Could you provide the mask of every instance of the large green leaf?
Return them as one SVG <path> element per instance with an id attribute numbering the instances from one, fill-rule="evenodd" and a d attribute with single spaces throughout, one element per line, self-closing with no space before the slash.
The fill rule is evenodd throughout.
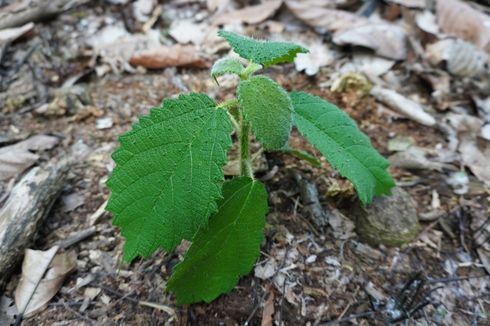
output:
<path id="1" fill-rule="evenodd" d="M 332 166 L 340 171 L 341 175 L 349 179 L 354 185 L 362 202 L 366 204 L 371 202 L 374 195 L 389 194 L 394 182 L 390 175 L 386 170 L 390 163 L 380 155 L 372 146 L 369 138 L 358 129 L 356 124 L 349 116 L 334 105 L 318 97 L 302 92 L 294 92 L 290 94 L 295 112 L 294 117 L 294 123 L 298 129 L 327 159 Z"/>
<path id="2" fill-rule="evenodd" d="M 275 42 L 258 40 L 226 31 L 222 30 L 217 33 L 218 35 L 226 39 L 235 52 L 244 58 L 263 65 L 265 68 L 273 64 L 288 62 L 293 62 L 297 53 L 307 53 L 308 50 L 296 44 L 284 42 Z"/>
<path id="3" fill-rule="evenodd" d="M 269 78 L 264 76 L 254 76 L 247 80 L 241 81 L 238 87 L 237 95 L 246 120 L 251 123 L 253 132 L 266 149 L 282 149 L 287 143 L 292 123 L 292 104 L 288 94 L 275 82 Z"/>
<path id="4" fill-rule="evenodd" d="M 186 304 L 201 301 L 210 302 L 220 295 L 231 291 L 236 285 L 240 277 L 249 273 L 253 266 L 259 254 L 260 244 L 263 238 L 263 231 L 267 209 L 267 194 L 262 184 L 247 177 L 239 177 L 223 183 L 223 198 L 220 202 L 218 211 L 211 217 L 207 228 L 203 227 L 196 235 L 183 261 L 175 267 L 173 274 L 167 284 L 167 289 L 176 292 L 177 304 Z"/>
<path id="5" fill-rule="evenodd" d="M 120 147 L 113 153 L 113 158 L 117 165 L 107 183 L 108 187 L 113 191 L 106 209 L 114 213 L 113 224 L 122 228 L 122 234 L 126 239 L 124 250 L 124 260 L 129 261 L 138 256 L 148 257 L 159 247 L 171 252 L 183 239 L 191 239 L 199 228 L 207 223 L 208 218 L 217 208 L 216 200 L 221 197 L 221 185 L 224 178 L 222 168 L 227 159 L 227 151 L 231 145 L 230 134 L 232 130 L 227 114 L 223 109 L 217 109 L 215 104 L 207 95 L 201 94 L 182 95 L 177 99 L 164 100 L 163 107 L 152 109 L 149 116 L 140 117 L 139 123 L 133 125 L 133 129 L 120 137 Z"/>

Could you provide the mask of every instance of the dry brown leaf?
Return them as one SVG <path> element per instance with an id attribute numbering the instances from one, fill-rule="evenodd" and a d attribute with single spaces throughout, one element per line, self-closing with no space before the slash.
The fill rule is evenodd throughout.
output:
<path id="1" fill-rule="evenodd" d="M 366 24 L 368 21 L 367 19 L 346 11 L 327 8 L 327 2 L 323 0 L 308 0 L 304 1 L 296 0 L 287 0 L 286 4 L 290 11 L 297 17 L 309 25 L 315 27 L 324 29 L 328 31 L 338 31 L 360 25 Z"/>
<path id="2" fill-rule="evenodd" d="M 274 304 L 275 294 L 274 296 L 274 291 L 269 286 L 269 295 L 264 305 L 264 308 L 262 314 L 261 326 L 273 326 L 273 316 L 275 311 Z"/>
<path id="3" fill-rule="evenodd" d="M 317 41 L 306 46 L 310 51 L 309 53 L 298 53 L 294 61 L 296 70 L 299 71 L 305 71 L 306 75 L 312 76 L 318 73 L 320 68 L 324 66 L 330 65 L 334 60 L 334 56 L 332 51 L 324 44 L 320 41 Z"/>
<path id="4" fill-rule="evenodd" d="M 18 311 L 25 318 L 30 317 L 45 308 L 47 304 L 58 291 L 67 275 L 76 269 L 76 257 L 74 253 L 64 253 L 56 254 L 59 248 L 55 246 L 46 251 L 42 251 L 27 249 L 22 266 L 22 275 L 15 292 L 15 300 Z"/>
<path id="5" fill-rule="evenodd" d="M 404 60 L 407 55 L 407 35 L 403 29 L 395 25 L 380 23 L 372 23 L 365 25 L 357 26 L 334 33 L 333 42 L 339 45 L 352 45 L 365 47 L 374 50 L 377 55 L 396 60 Z"/>
<path id="6" fill-rule="evenodd" d="M 215 15 L 212 20 L 214 25 L 231 24 L 245 23 L 252 24 L 256 24 L 261 22 L 272 16 L 279 8 L 282 4 L 283 0 L 270 0 L 257 5 L 249 6 L 244 8 Z"/>
<path id="7" fill-rule="evenodd" d="M 183 66 L 199 68 L 205 68 L 209 67 L 209 63 L 199 54 L 196 47 L 192 45 L 184 45 L 176 44 L 178 45 L 166 46 L 161 46 L 157 48 L 141 51 L 136 53 L 130 58 L 129 63 L 135 66 L 141 66 L 152 69 L 159 69 L 168 67 Z"/>
<path id="8" fill-rule="evenodd" d="M 484 14 L 474 9 L 469 5 L 459 0 L 437 0 L 436 13 L 438 23 L 442 31 L 450 35 L 458 37 L 471 42 L 477 46 L 490 52 L 490 16 Z"/>
<path id="9" fill-rule="evenodd" d="M 21 173 L 36 162 L 39 158 L 38 155 L 29 151 L 38 151 L 51 149 L 58 144 L 59 140 L 58 138 L 52 136 L 42 135 L 36 135 L 18 143 L 0 148 L 0 180 L 6 180 L 15 176 Z"/>

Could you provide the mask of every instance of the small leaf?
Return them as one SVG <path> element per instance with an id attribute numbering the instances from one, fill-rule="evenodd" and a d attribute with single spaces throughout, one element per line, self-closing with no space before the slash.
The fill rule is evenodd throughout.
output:
<path id="1" fill-rule="evenodd" d="M 308 50 L 298 45 L 292 43 L 280 42 L 263 41 L 243 36 L 230 32 L 221 30 L 217 34 L 226 39 L 235 52 L 244 58 L 263 65 L 265 68 L 273 64 L 288 62 L 293 62 L 297 53 L 307 53 Z"/>
<path id="2" fill-rule="evenodd" d="M 259 182 L 246 177 L 239 177 L 223 183 L 223 194 L 224 198 L 220 201 L 218 210 L 210 219 L 208 227 L 200 229 L 194 238 L 191 246 L 185 256 L 183 261 L 175 267 L 173 274 L 167 284 L 167 290 L 175 291 L 177 298 L 177 304 L 187 304 L 202 301 L 210 302 L 223 293 L 227 293 L 235 287 L 240 277 L 250 272 L 259 254 L 260 244 L 263 238 L 263 231 L 267 209 L 267 194 L 263 185 Z"/>
<path id="3" fill-rule="evenodd" d="M 251 123 L 252 129 L 259 140 L 266 149 L 282 149 L 287 143 L 292 123 L 292 103 L 287 93 L 275 82 L 269 78 L 264 76 L 255 76 L 249 79 L 241 81 L 237 91 L 239 102 L 246 120 Z"/>
<path id="4" fill-rule="evenodd" d="M 221 197 L 221 184 L 224 178 L 222 169 L 227 159 L 227 151 L 231 145 L 231 126 L 226 111 L 217 107 L 207 95 L 201 94 L 180 95 L 177 99 L 164 100 L 163 107 L 152 109 L 149 116 L 141 117 L 139 123 L 134 125 L 132 130 L 120 137 L 120 147 L 113 153 L 113 159 L 117 164 L 107 184 L 112 194 L 106 209 L 114 213 L 113 224 L 122 228 L 122 234 L 126 239 L 124 250 L 124 261 L 130 261 L 137 256 L 147 257 L 160 247 L 170 252 L 184 239 L 191 239 L 199 228 L 207 223 L 207 219 L 217 208 L 216 200 Z"/>
<path id="5" fill-rule="evenodd" d="M 240 74 L 244 68 L 240 61 L 238 59 L 230 58 L 224 58 L 217 60 L 214 64 L 211 70 L 211 74 L 214 79 L 215 79 L 220 76 L 227 74 L 233 74 L 240 75 Z"/>
<path id="6" fill-rule="evenodd" d="M 294 123 L 302 134 L 315 146 L 319 149 L 333 167 L 339 170 L 341 174 L 353 183 L 363 204 L 371 203 L 373 195 L 389 194 L 391 189 L 395 184 L 390 175 L 386 170 L 389 164 L 372 146 L 368 137 L 359 130 L 355 122 L 345 113 L 332 104 L 318 97 L 302 92 L 294 92 L 290 94 L 295 112 L 294 117 Z"/>

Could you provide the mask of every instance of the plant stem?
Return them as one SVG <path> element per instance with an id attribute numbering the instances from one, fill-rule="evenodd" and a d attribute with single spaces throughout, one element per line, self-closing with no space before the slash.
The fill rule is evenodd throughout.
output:
<path id="1" fill-rule="evenodd" d="M 241 126 L 239 136 L 240 158 L 240 172 L 241 176 L 247 176 L 253 179 L 254 178 L 250 156 L 250 150 L 249 146 L 250 144 L 249 137 L 250 127 L 249 123 L 245 121 L 242 116 L 240 123 Z"/>

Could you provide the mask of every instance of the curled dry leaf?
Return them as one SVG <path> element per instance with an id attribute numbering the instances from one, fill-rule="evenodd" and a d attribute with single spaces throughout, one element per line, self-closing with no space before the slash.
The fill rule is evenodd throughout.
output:
<path id="1" fill-rule="evenodd" d="M 58 144 L 59 140 L 58 138 L 52 136 L 42 135 L 36 135 L 18 143 L 0 148 L 0 180 L 6 180 L 21 173 L 36 162 L 39 158 L 39 155 L 35 154 L 30 151 L 39 151 L 51 149 Z"/>
<path id="2" fill-rule="evenodd" d="M 420 12 L 416 14 L 415 19 L 416 24 L 418 28 L 427 33 L 433 34 L 434 35 L 438 35 L 440 31 L 439 32 L 439 27 L 437 24 L 435 15 L 430 11 L 429 10 L 425 10 L 422 12 Z"/>
<path id="3" fill-rule="evenodd" d="M 339 45 L 352 45 L 365 47 L 374 50 L 377 55 L 396 60 L 402 60 L 406 58 L 407 54 L 407 35 L 403 29 L 395 25 L 382 23 L 373 23 L 365 25 L 357 26 L 334 33 L 333 42 Z"/>
<path id="4" fill-rule="evenodd" d="M 328 31 L 337 31 L 368 23 L 367 19 L 346 11 L 327 8 L 328 2 L 321 0 L 308 0 L 304 1 L 296 0 L 287 0 L 286 4 L 290 11 L 297 17 L 309 25 L 313 27 L 324 29 Z"/>
<path id="5" fill-rule="evenodd" d="M 42 251 L 27 249 L 22 266 L 22 275 L 15 292 L 15 303 L 20 314 L 25 318 L 29 317 L 42 310 L 58 291 L 62 284 L 66 276 L 76 269 L 76 257 L 74 253 L 64 253 L 56 254 L 59 248 L 55 246 L 46 251 Z"/>
<path id="6" fill-rule="evenodd" d="M 490 17 L 473 8 L 465 2 L 458 0 L 437 0 L 436 10 L 437 20 L 442 31 L 450 35 L 458 37 L 471 42 L 477 46 L 490 52 Z"/>
<path id="7" fill-rule="evenodd" d="M 141 66 L 152 69 L 159 69 L 168 67 L 183 66 L 199 68 L 204 68 L 209 67 L 209 63 L 199 54 L 197 48 L 191 45 L 184 45 L 176 44 L 178 45 L 166 46 L 162 46 L 155 48 L 138 52 L 137 52 L 130 58 L 129 63 L 135 66 Z"/>
<path id="8" fill-rule="evenodd" d="M 471 43 L 456 39 L 445 39 L 426 46 L 426 55 L 429 62 L 434 65 L 437 65 L 443 61 L 447 62 L 447 70 L 452 74 L 463 77 L 469 77 L 478 76 L 487 72 L 487 68 L 486 66 L 488 58 L 486 54 Z"/>
<path id="9" fill-rule="evenodd" d="M 417 103 L 392 90 L 376 86 L 371 89 L 371 94 L 378 100 L 384 103 L 393 109 L 409 118 L 422 124 L 428 126 L 432 126 L 436 124 L 436 119 L 424 111 L 424 109 Z"/>
<path id="10" fill-rule="evenodd" d="M 282 0 L 270 0 L 257 5 L 249 6 L 244 8 L 223 13 L 216 15 L 213 19 L 213 25 L 231 24 L 244 23 L 252 24 L 256 24 L 261 22 L 272 16 L 279 8 L 282 4 Z"/>

